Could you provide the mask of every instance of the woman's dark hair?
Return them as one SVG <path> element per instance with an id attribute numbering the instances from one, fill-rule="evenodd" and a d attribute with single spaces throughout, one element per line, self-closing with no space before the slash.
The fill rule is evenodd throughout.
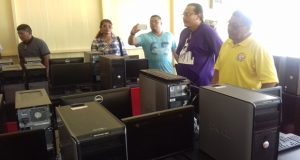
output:
<path id="1" fill-rule="evenodd" d="M 103 23 L 108 23 L 112 25 L 112 24 L 111 20 L 107 19 L 102 19 L 104 20 L 101 20 L 99 28 L 100 28 L 105 24 Z M 101 29 L 100 29 L 96 36 L 96 38 L 98 38 L 102 36 Z"/>
<path id="2" fill-rule="evenodd" d="M 197 14 L 201 14 L 201 15 L 200 19 L 202 23 L 203 21 L 203 9 L 201 5 L 197 3 L 190 3 L 186 6 L 194 6 L 194 12 Z"/>

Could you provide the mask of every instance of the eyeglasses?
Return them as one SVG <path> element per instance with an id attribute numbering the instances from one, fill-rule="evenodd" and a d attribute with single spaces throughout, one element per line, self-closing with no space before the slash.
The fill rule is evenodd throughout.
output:
<path id="1" fill-rule="evenodd" d="M 194 13 L 190 13 L 186 12 L 182 14 L 184 17 L 191 17 L 189 16 L 196 14 Z"/>
<path id="2" fill-rule="evenodd" d="M 235 23 L 230 23 L 229 21 L 228 26 L 228 27 L 236 29 L 239 29 L 245 26 L 246 25 Z"/>

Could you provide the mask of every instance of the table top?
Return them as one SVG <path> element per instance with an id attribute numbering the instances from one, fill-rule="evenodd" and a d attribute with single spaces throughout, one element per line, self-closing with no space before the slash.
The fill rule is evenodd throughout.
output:
<path id="1" fill-rule="evenodd" d="M 197 143 L 195 143 L 193 150 L 190 150 L 183 153 L 180 153 L 171 157 L 169 157 L 162 160 L 188 160 L 186 159 L 195 160 L 215 160 L 209 156 L 205 153 L 200 150 L 199 149 Z M 278 155 L 278 159 L 276 160 L 299 160 L 300 158 L 300 147 L 291 150 L 280 152 Z"/>

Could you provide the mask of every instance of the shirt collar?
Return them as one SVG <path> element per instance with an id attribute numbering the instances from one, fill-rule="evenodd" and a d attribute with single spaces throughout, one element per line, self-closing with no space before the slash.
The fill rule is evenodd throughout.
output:
<path id="1" fill-rule="evenodd" d="M 249 42 L 250 44 L 253 38 L 253 36 L 251 35 L 249 36 L 244 40 L 242 42 L 235 44 L 234 44 L 232 39 L 229 39 L 229 41 L 230 45 L 235 46 L 248 46 L 249 44 Z"/>

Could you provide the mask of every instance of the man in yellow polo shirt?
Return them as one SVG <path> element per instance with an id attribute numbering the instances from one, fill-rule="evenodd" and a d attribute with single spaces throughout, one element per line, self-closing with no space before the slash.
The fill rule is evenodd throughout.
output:
<path id="1" fill-rule="evenodd" d="M 253 90 L 275 86 L 278 82 L 277 74 L 272 55 L 271 55 L 254 40 L 250 32 L 252 23 L 250 19 L 241 12 L 236 10 L 229 21 L 228 28 L 229 39 L 223 44 L 220 50 L 219 56 L 214 67 L 215 70 L 212 82 L 214 84 L 228 84 L 239 87 Z"/>

